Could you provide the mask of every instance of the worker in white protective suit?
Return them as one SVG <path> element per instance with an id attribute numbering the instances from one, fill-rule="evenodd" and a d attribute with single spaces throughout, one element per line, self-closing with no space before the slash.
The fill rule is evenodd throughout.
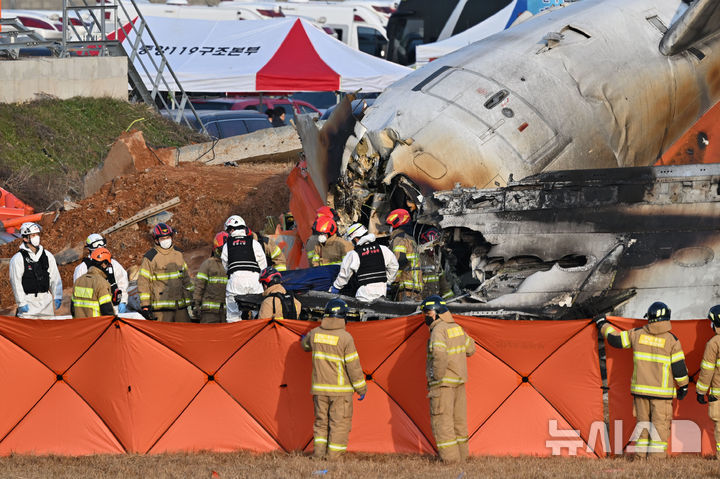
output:
<path id="1" fill-rule="evenodd" d="M 343 287 L 348 283 L 351 277 L 355 274 L 359 287 L 355 295 L 358 300 L 369 302 L 386 295 L 388 285 L 394 281 L 399 265 L 394 253 L 387 247 L 378 243 L 374 234 L 368 233 L 367 228 L 361 224 L 357 223 L 349 227 L 346 234 L 347 239 L 353 242 L 355 248 L 346 254 L 341 264 L 339 272 L 330 290 L 331 293 L 338 294 Z"/>
<path id="2" fill-rule="evenodd" d="M 29 318 L 42 317 L 53 317 L 54 310 L 59 309 L 62 303 L 63 291 L 61 279 L 54 256 L 40 245 L 42 227 L 35 223 L 22 223 L 20 230 L 22 241 L 19 250 L 11 259 L 9 269 L 10 281 L 17 306 L 17 316 Z"/>
<path id="3" fill-rule="evenodd" d="M 228 218 L 225 223 L 225 229 L 229 237 L 222 249 L 221 258 L 222 263 L 228 275 L 228 280 L 226 288 L 226 300 L 227 322 L 235 322 L 242 319 L 242 314 L 235 300 L 235 295 L 256 294 L 263 294 L 263 288 L 259 281 L 260 272 L 267 267 L 267 260 L 262 245 L 252 237 L 242 217 L 234 215 Z"/>
<path id="4" fill-rule="evenodd" d="M 104 270 L 111 289 L 112 299 L 119 298 L 119 304 L 114 307 L 116 313 L 126 313 L 127 311 L 129 280 L 127 272 L 119 262 L 113 257 L 111 260 L 111 267 Z M 88 249 L 88 254 L 76 267 L 73 274 L 73 283 L 88 272 L 88 268 L 93 265 L 90 255 L 97 249 L 102 247 L 106 248 L 106 240 L 101 234 L 93 233 L 88 236 L 84 247 Z"/>

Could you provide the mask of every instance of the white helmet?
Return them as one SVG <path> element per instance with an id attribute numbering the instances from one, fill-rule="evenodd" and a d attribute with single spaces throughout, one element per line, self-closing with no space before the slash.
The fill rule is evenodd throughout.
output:
<path id="1" fill-rule="evenodd" d="M 42 229 L 37 223 L 27 222 L 22 224 L 20 228 L 20 232 L 21 236 L 29 236 L 33 234 L 37 234 L 41 233 Z"/>
<path id="2" fill-rule="evenodd" d="M 350 240 L 364 236 L 369 232 L 366 227 L 359 223 L 355 223 L 350 226 L 347 230 L 346 235 L 347 239 Z"/>
<path id="3" fill-rule="evenodd" d="M 242 217 L 238 215 L 231 215 L 226 221 L 224 225 L 226 230 L 229 228 L 238 228 L 246 226 L 246 224 Z"/>
<path id="4" fill-rule="evenodd" d="M 106 247 L 106 242 L 103 236 L 94 232 L 87 237 L 85 246 L 91 251 L 100 247 Z"/>

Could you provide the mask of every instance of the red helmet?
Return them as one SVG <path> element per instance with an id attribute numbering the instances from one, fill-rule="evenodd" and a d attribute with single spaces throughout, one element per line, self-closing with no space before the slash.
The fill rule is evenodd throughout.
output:
<path id="1" fill-rule="evenodd" d="M 154 239 L 157 239 L 163 237 L 169 236 L 173 236 L 175 233 L 173 229 L 164 223 L 159 223 L 152 229 L 152 235 Z"/>
<path id="2" fill-rule="evenodd" d="M 389 214 L 385 222 L 394 228 L 407 224 L 410 220 L 410 215 L 407 210 L 403 209 L 395 209 Z"/>
<path id="3" fill-rule="evenodd" d="M 213 246 L 215 248 L 221 248 L 226 242 L 229 236 L 227 232 L 223 231 L 218 233 L 217 233 L 214 239 Z"/>
<path id="4" fill-rule="evenodd" d="M 335 221 L 338 222 L 336 221 L 340 218 L 339 217 L 335 211 L 335 210 L 327 206 L 322 206 L 316 210 L 316 218 L 323 217 L 327 217 L 331 218 Z"/>
<path id="5" fill-rule="evenodd" d="M 259 281 L 266 286 L 269 286 L 275 283 L 279 283 L 282 278 L 281 274 L 273 267 L 269 267 L 262 270 L 260 274 Z"/>
<path id="6" fill-rule="evenodd" d="M 91 252 L 90 257 L 93 261 L 100 263 L 107 261 L 107 262 L 111 262 L 111 253 L 105 248 L 101 247 L 97 248 Z"/>
<path id="7" fill-rule="evenodd" d="M 435 228 L 430 228 L 422 233 L 420 237 L 420 240 L 421 244 L 428 243 L 437 240 L 440 236 L 440 232 Z"/>
<path id="8" fill-rule="evenodd" d="M 334 236 L 337 232 L 337 224 L 332 218 L 324 216 L 319 216 L 315 221 L 313 225 L 313 231 L 319 234 L 325 234 L 329 236 Z"/>

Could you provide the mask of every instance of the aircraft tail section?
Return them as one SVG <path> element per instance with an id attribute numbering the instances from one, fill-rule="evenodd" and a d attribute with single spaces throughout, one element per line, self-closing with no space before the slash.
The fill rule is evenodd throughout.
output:
<path id="1" fill-rule="evenodd" d="M 681 52 L 697 43 L 720 33 L 720 0 L 695 0 L 675 23 L 668 29 L 660 43 L 660 51 L 663 55 L 671 56 Z"/>

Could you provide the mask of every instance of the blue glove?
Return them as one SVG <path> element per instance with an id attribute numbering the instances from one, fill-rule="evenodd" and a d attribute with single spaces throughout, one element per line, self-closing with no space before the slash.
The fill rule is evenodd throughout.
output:
<path id="1" fill-rule="evenodd" d="M 127 304 L 125 303 L 120 303 L 118 306 L 118 312 L 121 313 L 126 313 L 127 311 Z"/>
<path id="2" fill-rule="evenodd" d="M 54 300 L 55 308 L 56 310 L 60 308 L 62 304 L 62 299 L 56 299 Z"/>
<path id="3" fill-rule="evenodd" d="M 330 291 L 333 294 L 339 294 L 340 292 L 340 290 L 333 286 L 331 286 Z"/>
<path id="4" fill-rule="evenodd" d="M 29 307 L 28 305 L 24 305 L 17 308 L 17 313 L 26 313 L 29 311 Z"/>
<path id="5" fill-rule="evenodd" d="M 301 343 L 304 339 L 305 339 L 306 335 L 302 335 L 300 338 Z"/>
<path id="6" fill-rule="evenodd" d="M 364 397 L 365 399 L 365 394 L 361 394 L 358 399 L 358 401 L 363 401 Z"/>

